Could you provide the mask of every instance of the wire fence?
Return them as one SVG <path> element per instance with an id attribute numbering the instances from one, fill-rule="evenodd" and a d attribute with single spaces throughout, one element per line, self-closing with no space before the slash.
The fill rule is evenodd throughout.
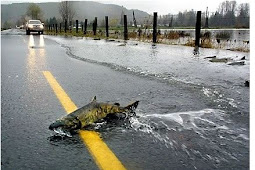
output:
<path id="1" fill-rule="evenodd" d="M 200 33 L 196 34 L 195 33 L 194 29 L 183 30 L 179 30 L 169 26 L 170 25 L 163 25 L 159 22 L 162 17 L 158 17 L 155 13 L 153 17 L 150 16 L 146 17 L 135 18 L 135 21 L 144 20 L 141 25 L 137 21 L 136 26 L 134 20 L 128 20 L 126 15 L 124 15 L 126 18 L 124 23 L 119 23 L 114 26 L 109 24 L 110 19 L 104 20 L 103 25 L 102 22 L 98 25 L 98 21 L 100 22 L 96 16 L 94 20 L 83 19 L 84 21 L 67 22 L 63 22 L 59 23 L 46 25 L 48 33 L 53 34 L 73 34 L 79 36 L 86 36 L 96 38 L 96 39 L 105 38 L 123 39 L 125 40 L 130 39 L 142 41 L 147 42 L 152 42 L 157 43 L 157 42 L 169 44 L 179 44 L 191 46 L 196 46 L 195 42 L 198 42 L 197 46 L 205 47 L 210 48 L 221 48 L 232 49 L 237 48 L 237 43 L 240 48 L 240 46 L 247 51 L 249 50 L 249 39 L 233 41 L 231 46 L 230 44 L 231 40 L 231 36 L 225 34 L 224 38 L 224 32 L 219 32 L 213 35 L 209 31 L 205 30 Z M 190 28 L 195 28 L 197 17 L 196 15 L 193 25 L 194 26 Z M 200 30 L 202 26 L 201 22 L 203 20 L 200 16 L 200 24 L 198 28 Z M 173 19 L 165 19 L 164 22 L 173 22 Z M 225 44 L 220 46 L 219 44 Z"/>

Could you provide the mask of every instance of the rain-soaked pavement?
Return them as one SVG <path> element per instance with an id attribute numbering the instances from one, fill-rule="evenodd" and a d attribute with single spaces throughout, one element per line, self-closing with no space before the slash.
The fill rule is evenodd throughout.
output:
<path id="1" fill-rule="evenodd" d="M 1 42 L 2 72 L 1 129 L 1 169 L 98 169 L 91 156 L 78 135 L 75 135 L 71 138 L 54 138 L 54 132 L 47 130 L 50 123 L 66 114 L 43 75 L 43 71 L 50 71 L 78 107 L 87 104 L 93 96 L 97 96 L 98 101 L 118 102 L 123 105 L 135 100 L 140 100 L 135 117 L 119 125 L 99 124 L 96 128 L 103 140 L 115 154 L 127 169 L 249 169 L 249 88 L 244 86 L 244 82 L 249 79 L 250 57 L 249 53 L 235 52 L 225 50 L 201 49 L 199 55 L 193 56 L 193 47 L 175 46 L 158 44 L 154 46 L 148 43 L 134 42 L 108 42 L 104 40 L 97 41 L 81 38 L 70 38 L 42 35 L 27 35 L 23 32 L 18 30 L 8 30 L 1 33 Z M 217 58 L 231 58 L 227 63 L 213 63 L 204 57 L 217 56 Z M 245 55 L 245 65 L 230 65 L 228 64 L 239 60 Z"/>

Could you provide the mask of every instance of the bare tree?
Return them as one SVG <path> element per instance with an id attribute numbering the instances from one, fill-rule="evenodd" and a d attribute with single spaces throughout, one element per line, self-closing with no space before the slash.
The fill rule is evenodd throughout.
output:
<path id="1" fill-rule="evenodd" d="M 27 15 L 31 17 L 33 19 L 42 19 L 43 12 L 42 11 L 39 6 L 33 3 L 31 4 L 30 4 L 27 10 Z"/>
<path id="2" fill-rule="evenodd" d="M 73 3 L 69 1 L 62 1 L 59 6 L 59 12 L 61 16 L 63 21 L 67 20 L 68 23 L 74 18 L 75 14 L 76 14 L 74 9 L 73 7 Z"/>
<path id="3" fill-rule="evenodd" d="M 226 2 L 222 2 L 219 6 L 218 11 L 220 15 L 221 13 L 222 19 L 223 17 L 222 24 L 223 24 L 228 27 L 232 27 L 236 25 L 235 24 L 236 16 L 235 16 L 237 9 L 237 5 L 236 1 L 224 1 Z"/>
<path id="4" fill-rule="evenodd" d="M 236 1 L 227 1 L 223 2 L 219 5 L 218 12 L 222 15 L 224 16 L 225 15 L 229 12 L 235 13 L 236 11 L 237 4 Z"/>

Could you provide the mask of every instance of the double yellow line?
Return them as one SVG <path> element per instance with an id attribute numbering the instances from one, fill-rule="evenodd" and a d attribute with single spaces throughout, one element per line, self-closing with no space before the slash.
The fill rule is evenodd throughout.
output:
<path id="1" fill-rule="evenodd" d="M 80 130 L 79 133 L 80 137 L 83 141 L 84 143 L 87 147 L 89 151 L 96 163 L 100 170 L 125 170 L 125 168 L 123 165 L 114 154 L 103 141 L 100 137 L 99 134 L 93 131 Z M 43 71 L 43 73 L 48 82 L 62 105 L 68 114 L 78 109 L 77 108 L 77 107 L 59 84 L 53 76 L 49 71 Z"/>

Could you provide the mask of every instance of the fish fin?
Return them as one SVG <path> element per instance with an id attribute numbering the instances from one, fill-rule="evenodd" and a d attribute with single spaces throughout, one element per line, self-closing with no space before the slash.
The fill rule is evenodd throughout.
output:
<path id="1" fill-rule="evenodd" d="M 114 103 L 114 105 L 120 106 L 120 104 L 118 103 Z"/>
<path id="2" fill-rule="evenodd" d="M 136 109 L 139 103 L 139 101 L 135 101 L 137 102 L 132 103 L 125 107 L 127 109 L 133 111 Z"/>
<path id="3" fill-rule="evenodd" d="M 94 96 L 91 101 L 92 102 L 96 102 L 96 96 Z"/>

